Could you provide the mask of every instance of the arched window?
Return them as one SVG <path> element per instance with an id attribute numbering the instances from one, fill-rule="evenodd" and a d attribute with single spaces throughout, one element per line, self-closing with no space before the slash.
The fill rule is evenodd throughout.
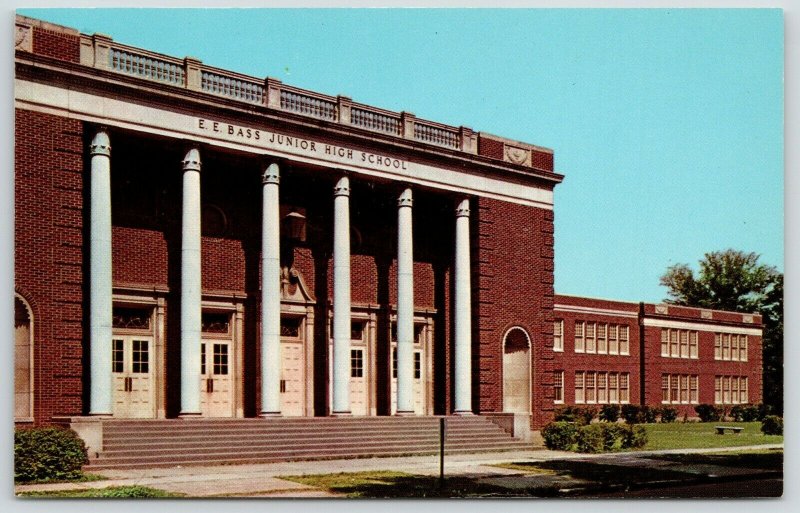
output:
<path id="1" fill-rule="evenodd" d="M 15 421 L 33 421 L 33 319 L 30 307 L 21 296 L 15 294 L 15 315 L 14 319 L 15 341 Z"/>
<path id="2" fill-rule="evenodd" d="M 520 327 L 512 327 L 506 332 L 503 342 L 503 411 L 517 413 L 529 413 L 531 401 L 530 368 L 531 343 L 530 338 L 525 330 Z"/>

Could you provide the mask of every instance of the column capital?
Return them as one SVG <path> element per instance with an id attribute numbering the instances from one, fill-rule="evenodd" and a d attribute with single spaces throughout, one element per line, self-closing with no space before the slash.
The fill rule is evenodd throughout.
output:
<path id="1" fill-rule="evenodd" d="M 398 207 L 413 207 L 413 193 L 411 187 L 404 189 L 400 194 L 398 198 Z"/>
<path id="2" fill-rule="evenodd" d="M 271 163 L 267 167 L 262 174 L 262 184 L 279 184 L 280 180 L 279 170 L 279 166 L 275 163 Z"/>
<path id="3" fill-rule="evenodd" d="M 195 171 L 199 172 L 201 169 L 201 162 L 199 149 L 195 148 L 190 148 L 187 152 L 182 162 L 183 171 Z"/>
<path id="4" fill-rule="evenodd" d="M 346 176 L 342 176 L 338 181 L 334 187 L 334 196 L 350 196 L 349 178 Z"/>
<path id="5" fill-rule="evenodd" d="M 470 210 L 469 199 L 462 199 L 457 205 L 455 211 L 456 213 L 456 217 L 470 217 Z"/>
<path id="6" fill-rule="evenodd" d="M 102 155 L 110 157 L 111 150 L 110 140 L 104 128 L 97 131 L 89 146 L 90 155 Z"/>

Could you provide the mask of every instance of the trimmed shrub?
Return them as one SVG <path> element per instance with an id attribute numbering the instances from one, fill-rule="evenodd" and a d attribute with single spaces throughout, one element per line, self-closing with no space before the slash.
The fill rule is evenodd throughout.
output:
<path id="1" fill-rule="evenodd" d="M 774 414 L 773 409 L 770 405 L 766 404 L 757 404 L 758 411 L 758 415 L 757 420 L 762 421 L 766 416 Z"/>
<path id="2" fill-rule="evenodd" d="M 639 419 L 640 409 L 638 405 L 626 404 L 621 407 L 621 415 L 624 420 L 627 424 L 633 424 L 637 423 Z"/>
<path id="3" fill-rule="evenodd" d="M 590 407 L 567 406 L 557 409 L 554 416 L 554 420 L 557 422 L 574 422 L 582 425 L 589 424 L 597 415 L 597 409 Z"/>
<path id="4" fill-rule="evenodd" d="M 602 406 L 600 410 L 599 415 L 600 420 L 611 423 L 616 423 L 619 418 L 620 414 L 620 406 L 612 404 Z"/>
<path id="5" fill-rule="evenodd" d="M 648 442 L 648 436 L 644 427 L 639 425 L 630 425 L 621 427 L 621 447 L 624 449 L 633 449 L 642 448 Z"/>
<path id="6" fill-rule="evenodd" d="M 699 417 L 701 422 L 714 422 L 720 420 L 723 413 L 721 409 L 713 405 L 709 404 L 700 404 L 694 407 L 694 408 Z"/>
<path id="7" fill-rule="evenodd" d="M 570 450 L 575 443 L 577 435 L 578 427 L 575 423 L 560 421 L 547 424 L 542 430 L 541 434 L 548 449 L 555 450 Z"/>
<path id="8" fill-rule="evenodd" d="M 678 410 L 674 408 L 670 407 L 663 407 L 659 410 L 660 418 L 660 423 L 672 423 L 677 419 L 678 415 Z"/>
<path id="9" fill-rule="evenodd" d="M 73 480 L 82 477 L 81 466 L 88 462 L 85 444 L 73 430 L 56 427 L 19 429 L 15 431 L 14 457 L 15 481 L 19 482 L 57 480 Z"/>
<path id="10" fill-rule="evenodd" d="M 625 428 L 624 426 L 613 423 L 606 424 L 601 424 L 603 431 L 603 447 L 604 451 L 612 451 L 620 448 Z"/>
<path id="11" fill-rule="evenodd" d="M 578 432 L 577 431 L 576 448 L 577 452 L 586 453 L 596 453 L 603 452 L 606 444 L 606 425 L 600 424 L 592 424 L 579 427 Z"/>
<path id="12" fill-rule="evenodd" d="M 783 418 L 775 415 L 766 415 L 762 421 L 761 430 L 765 435 L 783 435 Z"/>
<path id="13" fill-rule="evenodd" d="M 655 423 L 657 417 L 658 409 L 650 407 L 646 405 L 643 405 L 639 407 L 638 423 Z"/>
<path id="14" fill-rule="evenodd" d="M 741 421 L 746 422 L 751 422 L 759 420 L 759 406 L 755 405 L 746 405 L 742 408 L 741 415 Z"/>

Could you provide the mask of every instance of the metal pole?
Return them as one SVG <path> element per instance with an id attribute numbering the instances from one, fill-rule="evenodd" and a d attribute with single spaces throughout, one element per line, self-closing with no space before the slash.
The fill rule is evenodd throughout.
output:
<path id="1" fill-rule="evenodd" d="M 440 421 L 439 432 L 440 438 L 440 456 L 439 460 L 440 466 L 439 489 L 443 488 L 444 484 L 444 466 L 445 444 L 446 422 L 445 418 L 441 416 Z"/>

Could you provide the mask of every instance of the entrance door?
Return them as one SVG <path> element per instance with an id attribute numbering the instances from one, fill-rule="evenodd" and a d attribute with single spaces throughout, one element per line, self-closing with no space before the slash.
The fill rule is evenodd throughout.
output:
<path id="1" fill-rule="evenodd" d="M 424 352 L 425 326 L 417 323 L 414 327 L 413 376 L 413 383 L 412 387 L 414 413 L 418 415 L 423 415 L 426 413 L 425 402 L 425 365 Z M 391 413 L 395 414 L 397 410 L 397 347 L 396 324 L 392 322 L 391 343 L 392 370 L 391 389 Z"/>
<path id="2" fill-rule="evenodd" d="M 281 351 L 282 363 L 280 389 L 281 395 L 281 414 L 284 416 L 304 416 L 304 381 L 303 377 L 304 367 L 303 346 L 302 341 L 292 341 L 282 340 L 281 347 Z"/>
<path id="3" fill-rule="evenodd" d="M 125 336 L 112 338 L 112 367 L 114 387 L 114 393 L 113 416 L 123 418 L 153 418 L 154 410 L 151 357 L 153 349 L 153 342 L 152 337 L 133 336 Z"/>
<path id="4" fill-rule="evenodd" d="M 210 417 L 233 417 L 232 398 L 232 386 L 230 372 L 230 340 L 208 340 L 204 339 L 201 345 L 201 409 L 202 415 Z"/>

